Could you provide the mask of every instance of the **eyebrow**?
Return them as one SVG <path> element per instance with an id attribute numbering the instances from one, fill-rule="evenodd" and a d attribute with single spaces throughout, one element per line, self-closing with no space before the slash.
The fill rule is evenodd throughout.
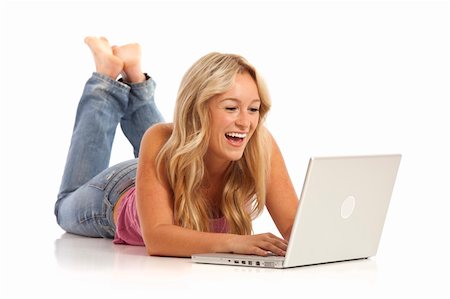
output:
<path id="1" fill-rule="evenodd" d="M 232 101 L 241 103 L 242 101 L 236 98 L 225 98 L 219 101 L 219 103 L 221 103 L 225 101 Z M 255 99 L 251 101 L 251 103 L 260 102 L 262 101 L 259 99 Z"/>

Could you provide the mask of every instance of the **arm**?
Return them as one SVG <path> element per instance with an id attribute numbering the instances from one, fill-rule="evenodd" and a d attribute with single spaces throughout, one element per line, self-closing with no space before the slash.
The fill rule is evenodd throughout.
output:
<path id="1" fill-rule="evenodd" d="M 174 212 L 172 191 L 166 179 L 165 174 L 161 173 L 162 181 L 158 179 L 155 161 L 157 154 L 168 139 L 172 131 L 170 125 L 155 125 L 146 132 L 141 143 L 139 161 L 136 180 L 137 208 L 144 241 L 149 255 L 173 256 L 189 256 L 195 253 L 220 252 L 232 252 L 250 254 L 266 255 L 269 250 L 278 254 L 283 254 L 286 249 L 286 242 L 271 234 L 264 234 L 253 236 L 244 236 L 232 234 L 212 233 L 200 232 L 180 227 L 175 225 L 173 217 Z"/>
<path id="2" fill-rule="evenodd" d="M 266 207 L 279 231 L 285 240 L 289 239 L 298 206 L 298 198 L 290 178 L 283 158 L 280 150 L 274 138 L 270 135 L 272 142 L 271 168 L 270 172 L 267 195 L 266 202 Z"/>

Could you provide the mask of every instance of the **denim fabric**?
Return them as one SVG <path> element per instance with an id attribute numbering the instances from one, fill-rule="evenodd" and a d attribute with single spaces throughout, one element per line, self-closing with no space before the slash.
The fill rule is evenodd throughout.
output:
<path id="1" fill-rule="evenodd" d="M 163 121 L 163 117 L 156 106 L 154 100 L 155 82 L 146 75 L 147 80 L 142 83 L 128 85 L 98 73 L 94 73 L 87 82 L 78 106 L 72 138 L 59 192 L 55 206 L 55 214 L 59 225 L 68 232 L 93 237 L 114 238 L 115 228 L 113 217 L 113 207 L 122 193 L 134 184 L 141 139 L 145 131 L 154 124 Z M 133 147 L 135 159 L 123 162 L 109 168 L 111 152 L 116 129 L 119 123 L 125 135 Z"/>

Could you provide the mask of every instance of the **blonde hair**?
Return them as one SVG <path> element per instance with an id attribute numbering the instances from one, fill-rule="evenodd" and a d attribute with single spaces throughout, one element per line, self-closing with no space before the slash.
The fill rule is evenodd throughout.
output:
<path id="1" fill-rule="evenodd" d="M 187 71 L 182 80 L 178 93 L 174 116 L 174 123 L 172 135 L 163 147 L 157 157 L 157 166 L 160 170 L 164 166 L 174 197 L 174 216 L 175 224 L 184 227 L 200 231 L 210 231 L 209 221 L 213 216 L 213 212 L 201 191 L 201 185 L 206 174 L 205 165 L 203 159 L 208 149 L 210 133 L 210 118 L 208 103 L 210 99 L 230 89 L 234 82 L 236 74 L 247 72 L 254 80 L 257 86 L 261 103 L 259 114 L 260 119 L 253 135 L 249 141 L 240 160 L 232 161 L 225 174 L 225 184 L 219 207 L 227 221 L 230 233 L 243 234 L 252 234 L 252 219 L 261 213 L 265 205 L 266 185 L 269 170 L 270 150 L 268 134 L 263 126 L 263 122 L 271 105 L 269 94 L 265 85 L 253 66 L 248 63 L 243 57 L 232 54 L 211 53 L 202 57 Z"/>

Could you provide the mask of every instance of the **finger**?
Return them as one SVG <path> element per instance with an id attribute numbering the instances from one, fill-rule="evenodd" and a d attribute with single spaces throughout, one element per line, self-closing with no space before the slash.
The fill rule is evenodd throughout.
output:
<path id="1" fill-rule="evenodd" d="M 276 246 L 285 251 L 287 250 L 288 244 L 285 242 L 279 241 L 281 240 L 276 240 L 274 243 Z"/>
<path id="2" fill-rule="evenodd" d="M 278 238 L 276 239 L 271 239 L 270 242 L 271 243 L 284 250 L 286 250 L 288 246 L 288 243 L 283 240 L 281 240 Z"/>
<path id="3" fill-rule="evenodd" d="M 264 242 L 261 247 L 261 248 L 265 250 L 269 250 L 271 252 L 277 255 L 284 256 L 286 252 L 285 250 L 281 248 L 270 242 Z"/>
<path id="4" fill-rule="evenodd" d="M 265 234 L 265 235 L 270 238 L 278 241 L 283 243 L 287 245 L 288 243 L 288 241 L 275 235 L 271 233 L 269 233 Z"/>
<path id="5" fill-rule="evenodd" d="M 249 253 L 254 254 L 260 256 L 268 256 L 269 254 L 269 252 L 268 251 L 263 249 L 259 247 L 254 247 L 252 251 L 252 252 Z"/>
<path id="6" fill-rule="evenodd" d="M 282 238 L 280 238 L 276 236 L 274 236 L 275 239 L 280 242 L 286 245 L 288 244 L 288 241 Z"/>
<path id="7" fill-rule="evenodd" d="M 266 239 L 264 239 L 264 240 L 273 244 L 274 244 L 278 247 L 284 250 L 288 249 L 287 248 L 288 243 L 287 241 L 276 236 L 271 234 L 270 233 Z"/>
<path id="8" fill-rule="evenodd" d="M 289 243 L 285 240 L 280 238 L 270 233 L 265 233 L 257 236 L 260 241 L 262 242 L 257 244 L 264 250 L 269 250 L 273 253 L 277 255 L 281 255 L 284 256 L 286 252 L 288 244 Z"/>

